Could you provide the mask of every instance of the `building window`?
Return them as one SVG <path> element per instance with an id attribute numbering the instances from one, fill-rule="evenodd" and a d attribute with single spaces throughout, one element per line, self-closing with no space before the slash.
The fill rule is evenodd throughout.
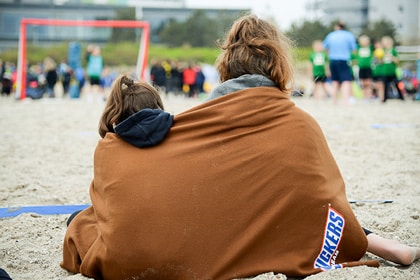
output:
<path id="1" fill-rule="evenodd" d="M 19 32 L 20 20 L 20 16 L 12 14 L 8 14 L 4 13 L 6 14 L 0 15 L 0 32 L 4 34 L 13 35 L 17 34 Z"/>

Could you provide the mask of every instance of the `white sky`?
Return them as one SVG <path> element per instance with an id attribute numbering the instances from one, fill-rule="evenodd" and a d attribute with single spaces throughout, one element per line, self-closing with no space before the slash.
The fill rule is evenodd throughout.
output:
<path id="1" fill-rule="evenodd" d="M 204 0 L 184 0 L 188 7 L 193 8 L 240 8 L 251 9 L 256 14 L 261 17 L 270 17 L 275 18 L 281 29 L 288 29 L 291 23 L 301 20 L 307 16 L 304 14 L 308 12 L 305 9 L 305 4 L 312 0 Z"/>

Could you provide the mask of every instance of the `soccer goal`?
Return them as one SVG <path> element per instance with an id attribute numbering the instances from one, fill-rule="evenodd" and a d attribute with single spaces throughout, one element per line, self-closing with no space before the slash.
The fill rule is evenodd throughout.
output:
<path id="1" fill-rule="evenodd" d="M 146 80 L 146 73 L 148 49 L 150 34 L 150 27 L 148 22 L 143 21 L 121 20 L 71 20 L 45 19 L 25 18 L 21 20 L 20 28 L 19 41 L 17 74 L 16 93 L 16 97 L 23 100 L 26 96 L 27 55 L 26 49 L 27 33 L 27 25 L 41 25 L 64 26 L 77 26 L 111 28 L 138 28 L 142 29 L 136 68 L 136 74 L 139 79 Z"/>

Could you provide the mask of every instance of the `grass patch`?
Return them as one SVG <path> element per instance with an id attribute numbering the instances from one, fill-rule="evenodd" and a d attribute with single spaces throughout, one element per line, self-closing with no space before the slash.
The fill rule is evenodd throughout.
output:
<path id="1" fill-rule="evenodd" d="M 171 48 L 160 45 L 151 44 L 149 47 L 148 58 L 149 62 L 154 59 L 163 60 L 172 60 L 184 62 L 197 62 L 213 64 L 220 52 L 218 48 L 194 48 L 186 46 L 184 47 Z M 136 65 L 138 53 L 138 44 L 130 42 L 124 42 L 120 43 L 109 43 L 102 46 L 102 54 L 105 64 L 112 67 Z M 50 56 L 58 63 L 67 57 L 68 47 L 68 43 L 61 43 L 47 47 L 27 45 L 27 57 L 29 64 L 41 63 L 45 57 Z M 0 56 L 3 61 L 17 62 L 18 48 L 4 51 Z M 294 49 L 293 54 L 295 58 L 299 61 L 307 60 L 310 52 L 310 48 L 305 49 Z M 85 66 L 84 56 L 87 44 L 81 44 L 82 52 L 82 65 Z"/>

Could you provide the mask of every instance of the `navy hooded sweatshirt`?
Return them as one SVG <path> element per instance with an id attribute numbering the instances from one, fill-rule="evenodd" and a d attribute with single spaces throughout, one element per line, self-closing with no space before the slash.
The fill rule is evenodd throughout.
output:
<path id="1" fill-rule="evenodd" d="M 148 109 L 148 108 L 139 111 L 118 124 L 114 129 L 115 133 L 127 142 L 133 145 L 141 148 L 153 146 L 158 144 L 164 140 L 173 123 L 173 115 L 170 114 L 159 109 Z"/>

